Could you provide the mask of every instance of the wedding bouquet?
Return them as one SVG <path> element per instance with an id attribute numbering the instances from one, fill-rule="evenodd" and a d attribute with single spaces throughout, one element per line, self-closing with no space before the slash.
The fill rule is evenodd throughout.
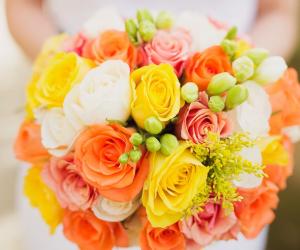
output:
<path id="1" fill-rule="evenodd" d="M 163 250 L 200 249 L 216 241 L 235 239 L 240 232 L 248 239 L 255 238 L 265 226 L 271 223 L 275 217 L 274 212 L 279 202 L 278 192 L 286 187 L 286 178 L 292 174 L 293 158 L 293 144 L 300 136 L 300 87 L 295 69 L 288 69 L 284 59 L 278 56 L 270 56 L 267 50 L 255 47 L 245 36 L 238 34 L 235 27 L 231 28 L 211 18 L 192 13 L 183 13 L 174 20 L 170 13 L 163 11 L 154 16 L 148 10 L 138 10 L 136 18 L 123 20 L 114 10 L 105 9 L 100 11 L 84 25 L 80 33 L 73 35 L 62 34 L 49 39 L 34 64 L 32 78 L 27 87 L 26 117 L 20 128 L 15 144 L 16 158 L 32 164 L 24 181 L 24 192 L 33 207 L 38 208 L 52 234 L 61 223 L 66 238 L 78 245 L 81 250 L 104 250 L 119 246 L 139 245 L 142 250 L 157 249 Z"/>

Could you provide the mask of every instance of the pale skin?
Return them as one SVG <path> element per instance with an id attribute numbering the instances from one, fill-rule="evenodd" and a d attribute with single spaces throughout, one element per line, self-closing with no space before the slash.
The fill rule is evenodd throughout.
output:
<path id="1" fill-rule="evenodd" d="M 275 55 L 280 55 L 288 59 L 289 59 L 293 52 L 297 42 L 298 0 L 260 0 L 259 3 L 258 14 L 250 34 L 257 47 L 262 47 L 267 48 Z M 42 0 L 6 0 L 6 5 L 8 25 L 12 35 L 28 57 L 33 60 L 37 55 L 43 43 L 48 37 L 57 33 L 59 29 L 52 23 L 50 18 L 42 11 Z"/>

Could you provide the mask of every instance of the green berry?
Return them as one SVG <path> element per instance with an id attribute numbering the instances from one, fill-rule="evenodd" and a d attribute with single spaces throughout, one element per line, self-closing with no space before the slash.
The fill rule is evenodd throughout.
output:
<path id="1" fill-rule="evenodd" d="M 135 146 L 138 146 L 143 143 L 143 139 L 142 135 L 138 133 L 134 133 L 130 138 L 130 142 Z"/>
<path id="2" fill-rule="evenodd" d="M 246 88 L 242 85 L 236 85 L 228 91 L 225 103 L 226 109 L 229 110 L 233 109 L 237 106 L 241 104 L 248 99 L 248 89 Z"/>
<path id="3" fill-rule="evenodd" d="M 157 28 L 160 29 L 170 29 L 173 25 L 174 20 L 173 19 L 172 15 L 169 12 L 165 11 L 161 11 L 158 15 L 155 23 Z"/>
<path id="4" fill-rule="evenodd" d="M 155 135 L 160 133 L 163 129 L 163 125 L 156 117 L 152 116 L 152 117 L 147 118 L 145 121 L 144 125 L 145 129 L 148 133 L 153 134 Z"/>
<path id="5" fill-rule="evenodd" d="M 137 19 L 139 23 L 143 22 L 144 21 L 151 21 L 149 22 L 154 23 L 154 20 L 152 15 L 149 10 L 144 9 L 142 10 L 138 10 L 137 13 Z"/>
<path id="6" fill-rule="evenodd" d="M 159 141 L 156 137 L 150 137 L 146 139 L 146 147 L 149 152 L 156 152 L 160 150 L 161 146 L 160 142 Z"/>
<path id="7" fill-rule="evenodd" d="M 125 154 L 120 155 L 119 160 L 118 158 L 119 163 L 124 164 L 126 164 L 128 162 L 129 158 L 129 157 L 128 153 L 123 153 Z"/>
<path id="8" fill-rule="evenodd" d="M 160 152 L 161 150 L 161 153 L 167 156 L 173 153 L 175 149 L 179 146 L 179 143 L 176 137 L 172 134 L 164 134 L 160 139 L 161 147 Z"/>
<path id="9" fill-rule="evenodd" d="M 248 57 L 247 56 L 244 56 L 240 57 L 233 62 L 232 66 L 234 74 L 238 82 L 243 82 L 247 80 L 253 76 L 254 72 L 254 64 L 252 60 Z"/>
<path id="10" fill-rule="evenodd" d="M 211 97 L 210 98 L 208 104 L 209 107 L 212 112 L 220 112 L 225 108 L 225 104 L 223 98 L 222 98 L 219 96 L 213 96 Z"/>
<path id="11" fill-rule="evenodd" d="M 198 98 L 198 87 L 195 83 L 191 82 L 189 82 L 185 84 L 181 87 L 181 95 L 182 99 L 188 103 L 191 103 L 197 100 Z"/>
<path id="12" fill-rule="evenodd" d="M 219 95 L 223 93 L 231 88 L 235 85 L 237 81 L 236 78 L 227 72 L 223 72 L 216 75 L 214 75 L 209 84 L 207 89 L 207 93 L 211 96 L 215 95 Z"/>
<path id="13" fill-rule="evenodd" d="M 129 152 L 129 157 L 131 161 L 135 163 L 139 161 L 142 155 L 142 152 L 138 149 L 134 149 Z"/>
<path id="14" fill-rule="evenodd" d="M 151 22 L 147 20 L 145 20 L 140 22 L 139 31 L 139 33 L 143 41 L 147 42 L 151 41 L 154 36 L 156 32 L 156 29 L 155 25 Z"/>

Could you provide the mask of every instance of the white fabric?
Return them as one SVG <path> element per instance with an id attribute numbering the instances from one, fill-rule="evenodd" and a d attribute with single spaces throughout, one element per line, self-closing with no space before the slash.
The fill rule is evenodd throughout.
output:
<path id="1" fill-rule="evenodd" d="M 59 227 L 55 235 L 50 235 L 48 226 L 43 221 L 37 209 L 32 208 L 22 192 L 23 180 L 27 170 L 27 166 L 20 166 L 20 172 L 18 180 L 18 189 L 17 202 L 18 208 L 21 227 L 20 229 L 21 233 L 21 244 L 22 248 L 19 250 L 79 250 L 76 246 L 63 237 L 62 227 Z M 264 250 L 268 231 L 266 228 L 256 240 L 247 240 L 240 234 L 237 241 L 233 241 L 235 240 L 218 242 L 204 249 L 207 250 Z M 135 247 L 128 248 L 116 248 L 113 250 L 138 250 L 141 248 Z"/>
<path id="2" fill-rule="evenodd" d="M 134 17 L 135 13 L 137 9 L 147 8 L 153 10 L 168 10 L 175 13 L 179 13 L 185 10 L 191 10 L 200 12 L 206 14 L 223 21 L 230 25 L 237 25 L 243 33 L 244 32 L 249 31 L 255 17 L 257 8 L 257 0 L 88 0 L 84 1 L 80 0 L 46 0 L 45 10 L 46 10 L 61 29 L 70 32 L 77 32 L 84 21 L 100 8 L 104 6 L 113 6 L 118 8 L 118 9 L 124 17 Z"/>

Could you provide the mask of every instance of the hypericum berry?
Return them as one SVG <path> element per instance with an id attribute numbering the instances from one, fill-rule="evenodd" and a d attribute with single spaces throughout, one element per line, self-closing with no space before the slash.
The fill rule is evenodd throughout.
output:
<path id="1" fill-rule="evenodd" d="M 235 85 L 237 81 L 236 78 L 227 72 L 223 72 L 213 76 L 208 86 L 207 91 L 208 95 L 212 96 L 215 95 L 219 95 L 223 93 L 231 88 Z"/>
<path id="2" fill-rule="evenodd" d="M 171 134 L 164 134 L 160 139 L 161 147 L 160 152 L 161 150 L 161 153 L 167 156 L 173 153 L 175 149 L 179 146 L 179 143 L 175 135 Z"/>
<path id="3" fill-rule="evenodd" d="M 174 21 L 172 16 L 169 12 L 165 11 L 161 11 L 158 15 L 155 22 L 157 28 L 160 29 L 170 29 L 173 25 Z"/>
<path id="4" fill-rule="evenodd" d="M 247 80 L 253 76 L 254 72 L 254 64 L 252 60 L 248 57 L 247 56 L 243 56 L 238 58 L 233 62 L 232 66 L 234 74 L 238 82 L 243 82 Z"/>
<path id="5" fill-rule="evenodd" d="M 258 66 L 264 60 L 269 56 L 269 51 L 265 49 L 261 48 L 254 48 L 247 51 L 246 51 L 244 55 L 245 55 L 251 59 L 256 66 Z"/>
<path id="6" fill-rule="evenodd" d="M 129 157 L 131 161 L 135 163 L 139 161 L 142 155 L 142 154 L 141 150 L 137 149 L 134 149 L 129 152 Z"/>
<path id="7" fill-rule="evenodd" d="M 155 135 L 160 133 L 162 131 L 163 127 L 163 125 L 156 117 L 152 116 L 152 117 L 147 118 L 145 121 L 144 125 L 145 129 L 148 133 L 153 134 Z"/>
<path id="8" fill-rule="evenodd" d="M 143 20 L 145 21 L 141 21 L 139 27 L 139 31 L 140 37 L 141 37 L 143 41 L 147 42 L 151 41 L 154 36 L 156 32 L 156 28 L 153 22 L 147 21 L 149 20 Z"/>
<path id="9" fill-rule="evenodd" d="M 126 164 L 128 162 L 129 158 L 129 157 L 128 153 L 123 153 L 125 154 L 120 155 L 119 160 L 118 158 L 119 163 L 124 164 Z"/>
<path id="10" fill-rule="evenodd" d="M 139 133 L 135 133 L 133 134 L 132 134 L 130 138 L 130 142 L 135 146 L 138 146 L 143 143 L 143 136 Z"/>
<path id="11" fill-rule="evenodd" d="M 229 110 L 233 109 L 237 106 L 241 104 L 245 101 L 247 100 L 249 93 L 248 94 L 248 89 L 246 88 L 242 85 L 236 85 L 228 91 L 225 103 L 226 109 Z"/>
<path id="12" fill-rule="evenodd" d="M 156 137 L 150 137 L 146 139 L 146 147 L 149 152 L 156 152 L 160 150 L 161 146 L 160 142 L 159 141 Z"/>
<path id="13" fill-rule="evenodd" d="M 221 112 L 225 107 L 225 103 L 222 97 L 218 96 L 211 96 L 208 103 L 209 109 L 213 112 Z"/>
<path id="14" fill-rule="evenodd" d="M 188 103 L 191 103 L 197 100 L 199 95 L 198 90 L 199 92 L 197 84 L 192 82 L 189 82 L 185 84 L 181 87 L 181 96 L 184 101 Z"/>

